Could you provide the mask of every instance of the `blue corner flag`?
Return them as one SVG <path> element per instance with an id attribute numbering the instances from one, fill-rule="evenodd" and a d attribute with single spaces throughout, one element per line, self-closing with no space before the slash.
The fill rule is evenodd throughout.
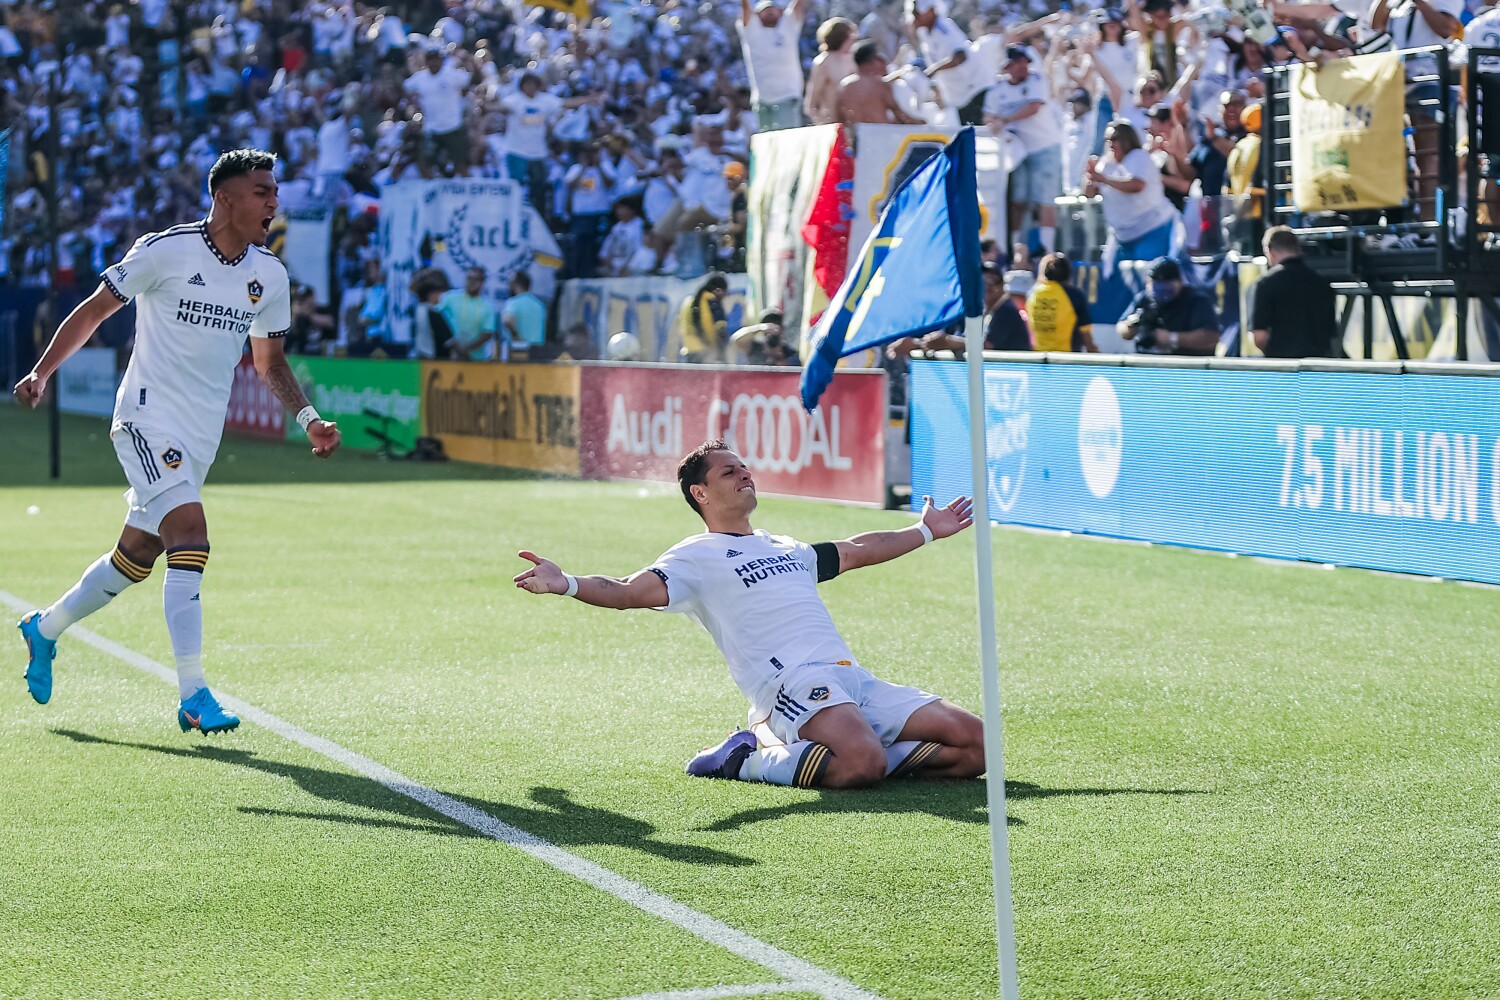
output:
<path id="1" fill-rule="evenodd" d="M 940 153 L 931 157 L 913 172 L 891 198 L 847 277 L 810 333 L 811 352 L 802 375 L 801 394 L 804 406 L 811 411 L 832 379 L 838 359 L 905 336 L 919 336 L 983 314 L 983 306 L 974 129 L 966 126 Z"/>

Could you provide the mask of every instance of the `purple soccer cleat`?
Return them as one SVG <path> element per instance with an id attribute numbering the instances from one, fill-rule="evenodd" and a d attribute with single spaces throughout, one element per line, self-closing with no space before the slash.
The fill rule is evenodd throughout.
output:
<path id="1" fill-rule="evenodd" d="M 740 769 L 745 760 L 757 747 L 757 738 L 752 732 L 745 730 L 733 732 L 722 744 L 702 750 L 686 764 L 686 773 L 690 776 L 738 780 Z"/>

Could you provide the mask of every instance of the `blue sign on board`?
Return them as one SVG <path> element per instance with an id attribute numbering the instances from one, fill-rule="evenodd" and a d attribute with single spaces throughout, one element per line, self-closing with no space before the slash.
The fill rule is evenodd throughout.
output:
<path id="1" fill-rule="evenodd" d="M 1246 553 L 1500 583 L 1500 379 L 1437 375 L 1170 369 L 991 363 L 985 369 L 987 468 L 992 519 L 1004 522 Z M 971 491 L 966 367 L 956 362 L 914 361 L 911 371 L 913 495 L 930 494 L 940 502 Z"/>

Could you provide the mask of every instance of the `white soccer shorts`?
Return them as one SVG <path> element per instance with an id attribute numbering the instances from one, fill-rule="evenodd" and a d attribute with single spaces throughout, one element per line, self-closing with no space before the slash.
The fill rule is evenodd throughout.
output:
<path id="1" fill-rule="evenodd" d="M 124 494 L 128 507 L 126 524 L 151 534 L 159 534 L 161 521 L 171 510 L 189 503 L 201 503 L 201 489 L 208 468 L 199 469 L 187 452 L 180 435 L 134 421 L 115 422 L 111 429 L 111 439 L 130 487 Z"/>
<path id="2" fill-rule="evenodd" d="M 938 701 L 940 697 L 914 687 L 894 684 L 880 680 L 867 670 L 852 662 L 805 664 L 787 673 L 772 700 L 769 714 L 752 712 L 751 727 L 763 744 L 798 742 L 801 727 L 820 710 L 840 704 L 854 704 L 885 747 L 895 742 L 910 716 L 925 705 Z M 767 740 L 767 731 L 775 738 Z"/>

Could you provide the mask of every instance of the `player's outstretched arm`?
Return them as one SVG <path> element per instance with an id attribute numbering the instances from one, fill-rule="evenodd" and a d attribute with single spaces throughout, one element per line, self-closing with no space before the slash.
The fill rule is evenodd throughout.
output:
<path id="1" fill-rule="evenodd" d="M 102 322 L 117 311 L 124 303 L 101 282 L 94 292 L 74 309 L 58 328 L 51 341 L 32 370 L 15 385 L 13 393 L 21 404 L 34 408 L 41 402 L 50 378 L 63 362 L 87 342 Z"/>
<path id="2" fill-rule="evenodd" d="M 575 577 L 565 573 L 554 563 L 524 549 L 517 555 L 532 563 L 532 567 L 515 576 L 513 581 L 518 588 L 533 594 L 552 594 L 575 597 L 578 601 L 598 607 L 622 610 L 665 607 L 670 600 L 665 581 L 649 570 L 642 570 L 625 579 L 594 575 Z"/>
<path id="3" fill-rule="evenodd" d="M 915 525 L 904 529 L 862 533 L 851 538 L 834 543 L 839 554 L 839 569 L 841 573 L 853 569 L 883 563 L 912 551 L 929 541 L 948 537 L 972 525 L 972 501 L 967 497 L 958 497 L 944 507 L 935 507 L 930 496 L 924 498 L 921 520 Z"/>
<path id="4" fill-rule="evenodd" d="M 335 423 L 321 418 L 310 404 L 285 358 L 283 342 L 278 338 L 252 336 L 250 340 L 253 360 L 257 373 L 286 408 L 294 412 L 297 420 L 307 434 L 315 457 L 326 458 L 341 445 L 341 434 Z"/>

